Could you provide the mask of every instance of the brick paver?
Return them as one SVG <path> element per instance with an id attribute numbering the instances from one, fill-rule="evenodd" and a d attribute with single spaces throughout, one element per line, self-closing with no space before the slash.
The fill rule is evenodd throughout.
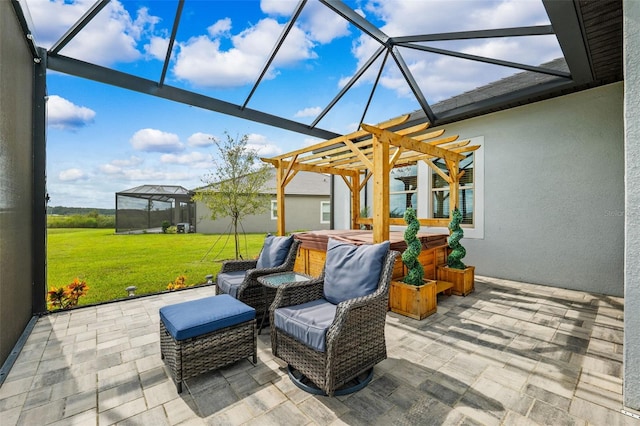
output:
<path id="1" fill-rule="evenodd" d="M 623 299 L 476 276 L 476 291 L 465 297 L 439 296 L 437 313 L 419 322 L 390 312 L 387 317 L 388 359 L 375 366 L 373 382 L 355 394 L 330 398 L 308 394 L 292 384 L 281 361 L 272 356 L 268 328 L 258 338 L 258 365 L 244 360 L 226 368 L 187 381 L 184 392 L 179 396 L 159 356 L 158 309 L 166 305 L 216 294 L 213 287 L 207 286 L 52 314 L 39 319 L 0 391 L 0 417 L 2 425 L 142 425 L 204 425 L 208 424 L 249 425 L 277 424 L 290 425 L 387 424 L 580 425 L 592 424 L 639 425 L 640 421 L 622 413 L 622 373 Z"/>

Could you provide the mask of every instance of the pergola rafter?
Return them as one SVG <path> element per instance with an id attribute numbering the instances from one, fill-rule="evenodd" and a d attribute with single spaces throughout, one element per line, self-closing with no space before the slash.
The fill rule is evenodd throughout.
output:
<path id="1" fill-rule="evenodd" d="M 429 122 L 393 131 L 389 129 L 400 126 L 409 119 L 409 114 L 375 125 L 361 124 L 361 130 L 271 158 L 261 159 L 275 166 L 277 171 L 277 187 L 278 235 L 285 235 L 285 206 L 284 189 L 298 171 L 308 171 L 341 176 L 351 193 L 351 227 L 356 230 L 361 224 L 373 225 L 374 243 L 389 239 L 389 225 L 404 225 L 403 219 L 390 219 L 389 194 L 389 174 L 393 168 L 422 161 L 439 174 L 450 185 L 450 214 L 458 205 L 458 191 L 460 178 L 464 175 L 464 171 L 460 171 L 459 164 L 465 157 L 462 153 L 474 151 L 480 147 L 476 145 L 469 145 L 469 140 L 458 141 L 458 135 L 443 137 L 444 129 L 429 131 Z M 360 218 L 360 192 L 371 178 L 373 178 L 373 218 Z M 446 226 L 450 219 L 423 219 L 419 222 L 425 226 Z M 435 165 L 433 159 L 444 159 L 448 173 Z"/>

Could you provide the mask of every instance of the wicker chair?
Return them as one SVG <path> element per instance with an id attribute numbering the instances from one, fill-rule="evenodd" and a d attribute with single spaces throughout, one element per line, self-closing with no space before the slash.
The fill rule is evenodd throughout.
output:
<path id="1" fill-rule="evenodd" d="M 303 375 L 327 395 L 332 396 L 341 387 L 371 369 L 378 363 L 387 358 L 385 335 L 385 322 L 388 309 L 389 289 L 393 268 L 398 252 L 388 250 L 388 245 L 379 276 L 373 278 L 374 285 L 377 278 L 377 288 L 368 295 L 342 301 L 336 305 L 334 318 L 329 317 L 329 326 L 325 334 L 319 333 L 324 340 L 324 351 L 309 346 L 308 342 L 300 341 L 305 337 L 295 337 L 281 328 L 282 320 L 282 310 L 279 319 L 275 317 L 278 309 L 296 309 L 298 305 L 318 303 L 327 305 L 325 283 L 329 253 L 321 276 L 308 281 L 296 283 L 288 283 L 279 287 L 274 301 L 270 309 L 272 353 L 287 363 L 293 369 Z"/>
<path id="2" fill-rule="evenodd" d="M 267 289 L 258 282 L 257 278 L 261 276 L 282 272 L 292 271 L 294 267 L 300 241 L 296 240 L 291 237 L 292 241 L 289 250 L 283 263 L 278 266 L 272 267 L 257 268 L 258 260 L 261 258 L 250 260 L 235 260 L 223 262 L 221 269 L 216 277 L 216 294 L 229 294 L 248 305 L 252 307 L 256 310 L 256 318 L 257 324 L 261 324 L 263 317 L 267 311 L 264 324 L 269 320 L 268 313 L 268 309 L 275 296 L 275 289 Z M 228 282 L 236 280 L 240 284 L 229 286 L 221 285 L 223 280 Z M 263 255 L 264 246 L 260 254 Z"/>

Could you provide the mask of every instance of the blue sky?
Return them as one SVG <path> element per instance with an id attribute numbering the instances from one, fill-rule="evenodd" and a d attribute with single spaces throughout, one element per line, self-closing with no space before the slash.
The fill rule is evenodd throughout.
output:
<path id="1" fill-rule="evenodd" d="M 202 184 L 202 177 L 211 170 L 212 138 L 248 135 L 251 146 L 267 157 L 297 149 L 321 140 L 252 122 L 50 71 L 48 77 L 47 179 L 51 205 L 115 208 L 115 192 L 145 184 L 173 184 L 192 189 Z M 298 1 L 282 0 L 242 1 L 186 0 L 165 83 L 242 105 Z M 303 13 L 247 107 L 310 124 L 378 46 L 345 21 L 314 0 L 309 1 Z M 157 81 L 160 77 L 177 4 L 176 0 L 112 0 L 80 34 L 61 50 L 61 54 Z M 365 0 L 345 2 L 392 36 L 549 24 L 541 0 L 486 1 L 482 0 Z M 516 70 L 415 51 L 401 52 L 429 100 L 433 103 L 512 74 Z M 431 46 L 536 65 L 562 56 L 554 36 L 435 43 Z M 49 48 L 88 10 L 95 0 L 20 0 L 28 5 L 37 45 Z M 387 64 L 364 121 L 376 123 L 420 108 L 394 64 Z M 378 69 L 376 65 L 317 126 L 341 134 L 355 131 L 366 104 Z"/>

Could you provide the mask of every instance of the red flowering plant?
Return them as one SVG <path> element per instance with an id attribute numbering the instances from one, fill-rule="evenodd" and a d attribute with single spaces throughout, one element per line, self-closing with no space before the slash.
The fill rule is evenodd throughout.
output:
<path id="1" fill-rule="evenodd" d="M 85 281 L 76 277 L 71 283 L 64 287 L 57 288 L 52 287 L 48 294 L 49 309 L 68 309 L 77 306 L 80 297 L 87 294 L 89 289 Z"/>

